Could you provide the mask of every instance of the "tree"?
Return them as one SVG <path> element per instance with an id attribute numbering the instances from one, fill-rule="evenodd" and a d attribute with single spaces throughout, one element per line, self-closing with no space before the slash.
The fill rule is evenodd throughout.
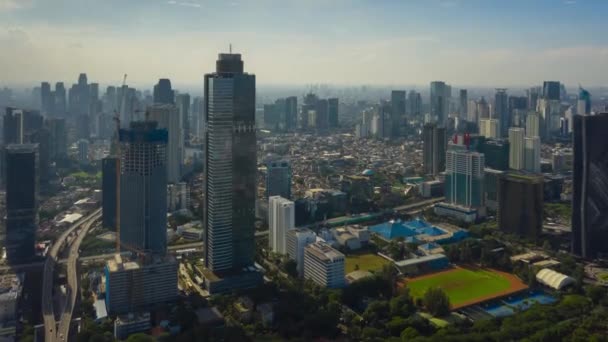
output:
<path id="1" fill-rule="evenodd" d="M 143 333 L 135 333 L 137 334 L 130 335 L 126 340 L 126 342 L 152 342 L 157 341 L 152 337 Z"/>
<path id="2" fill-rule="evenodd" d="M 412 327 L 408 327 L 402 331 L 400 336 L 402 341 L 405 342 L 407 342 L 416 338 L 420 336 L 419 332 L 414 328 Z"/>
<path id="3" fill-rule="evenodd" d="M 388 319 L 390 313 L 389 310 L 389 302 L 382 300 L 377 300 L 370 303 L 366 309 L 362 316 L 370 325 L 374 325 L 382 320 Z"/>
<path id="4" fill-rule="evenodd" d="M 590 298 L 595 305 L 599 304 L 605 296 L 606 292 L 604 288 L 599 286 L 592 285 L 587 287 L 586 287 L 585 291 L 586 295 L 586 297 Z"/>
<path id="5" fill-rule="evenodd" d="M 400 334 L 407 326 L 407 321 L 402 317 L 398 316 L 394 316 L 386 325 L 386 330 L 388 330 L 392 336 L 400 336 Z"/>
<path id="6" fill-rule="evenodd" d="M 294 278 L 297 278 L 298 276 L 297 264 L 295 260 L 290 259 L 284 263 L 284 269 L 286 273 L 290 276 Z"/>
<path id="7" fill-rule="evenodd" d="M 430 287 L 425 293 L 423 299 L 424 305 L 427 310 L 431 313 L 436 316 L 443 316 L 448 314 L 450 310 L 450 303 L 449 298 L 445 292 L 441 288 L 437 287 Z"/>
<path id="8" fill-rule="evenodd" d="M 399 316 L 406 317 L 412 314 L 416 311 L 413 300 L 409 294 L 409 291 L 406 290 L 405 293 L 395 297 L 390 300 L 390 312 L 392 316 Z"/>

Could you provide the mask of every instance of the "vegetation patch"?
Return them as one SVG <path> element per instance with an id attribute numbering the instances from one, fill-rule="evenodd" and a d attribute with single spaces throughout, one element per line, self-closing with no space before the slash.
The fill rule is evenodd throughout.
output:
<path id="1" fill-rule="evenodd" d="M 355 253 L 347 255 L 345 259 L 345 274 L 352 272 L 356 270 L 372 271 L 373 272 L 378 271 L 382 269 L 384 265 L 391 262 L 375 254 L 367 252 L 362 252 L 360 253 Z"/>

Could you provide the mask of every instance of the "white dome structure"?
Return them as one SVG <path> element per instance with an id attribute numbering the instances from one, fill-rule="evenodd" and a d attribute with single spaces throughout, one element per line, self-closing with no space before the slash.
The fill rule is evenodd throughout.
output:
<path id="1" fill-rule="evenodd" d="M 567 286 L 575 283 L 575 279 L 563 274 L 550 269 L 545 268 L 539 271 L 536 276 L 536 280 L 540 283 L 550 287 L 554 289 L 559 290 Z"/>

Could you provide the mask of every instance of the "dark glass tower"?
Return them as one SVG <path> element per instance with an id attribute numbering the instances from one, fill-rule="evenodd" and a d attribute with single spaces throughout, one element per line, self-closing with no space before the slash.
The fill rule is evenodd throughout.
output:
<path id="1" fill-rule="evenodd" d="M 339 102 L 338 98 L 329 98 L 328 101 L 328 115 L 329 127 L 332 128 L 337 128 L 339 125 Z"/>
<path id="2" fill-rule="evenodd" d="M 102 160 L 102 221 L 103 227 L 109 228 L 115 231 L 116 227 L 117 201 L 117 176 L 116 169 L 118 165 L 118 158 L 114 157 L 108 157 L 103 159 Z"/>
<path id="3" fill-rule="evenodd" d="M 174 104 L 175 100 L 174 91 L 172 90 L 171 81 L 168 79 L 159 79 L 159 83 L 154 86 L 153 95 L 154 103 L 170 104 Z"/>
<path id="4" fill-rule="evenodd" d="M 254 262 L 254 232 L 257 164 L 256 155 L 255 108 L 255 76 L 243 72 L 243 62 L 240 54 L 219 54 L 215 73 L 205 75 L 204 93 L 205 107 L 205 144 L 206 148 L 205 199 L 205 265 L 207 269 L 218 275 L 239 273 L 243 268 L 252 266 Z"/>
<path id="5" fill-rule="evenodd" d="M 438 126 L 435 122 L 424 126 L 423 129 L 423 165 L 425 174 L 430 175 L 436 175 L 445 170 L 445 166 L 447 143 L 446 129 Z"/>
<path id="6" fill-rule="evenodd" d="M 503 175 L 499 178 L 498 185 L 498 203 L 497 220 L 500 231 L 534 239 L 538 238 L 542 232 L 543 214 L 543 188 L 544 180 L 542 175 L 518 173 L 519 172 L 511 172 Z"/>
<path id="7" fill-rule="evenodd" d="M 119 133 L 120 147 L 120 240 L 124 249 L 155 254 L 166 254 L 167 192 L 167 184 L 166 151 L 168 139 L 167 131 L 163 129 L 157 129 L 157 122 L 147 121 L 145 122 L 132 122 L 129 129 L 121 129 Z"/>
<path id="8" fill-rule="evenodd" d="M 6 152 L 6 247 L 8 261 L 13 264 L 26 262 L 34 257 L 34 251 L 35 239 L 38 221 L 37 210 L 37 198 L 38 188 L 37 167 L 38 163 L 37 152 L 37 145 L 33 144 L 7 145 Z"/>
<path id="9" fill-rule="evenodd" d="M 392 129 L 390 133 L 392 137 L 396 137 L 400 135 L 401 131 L 401 123 L 405 121 L 406 105 L 406 91 L 402 90 L 393 90 L 391 93 L 391 127 Z"/>
<path id="10" fill-rule="evenodd" d="M 574 170 L 573 185 L 572 218 L 572 252 L 586 258 L 593 258 L 608 255 L 608 146 L 606 142 L 606 132 L 608 132 L 608 113 L 594 115 L 574 115 L 573 149 L 574 155 L 573 166 Z"/>
<path id="11" fill-rule="evenodd" d="M 508 137 L 508 130 L 512 125 L 512 118 L 508 109 L 508 97 L 505 88 L 497 88 L 495 95 L 495 118 L 499 119 L 500 135 L 502 137 Z"/>
<path id="12" fill-rule="evenodd" d="M 558 81 L 545 81 L 543 84 L 543 92 L 542 94 L 543 98 L 550 100 L 560 100 L 560 82 Z"/>

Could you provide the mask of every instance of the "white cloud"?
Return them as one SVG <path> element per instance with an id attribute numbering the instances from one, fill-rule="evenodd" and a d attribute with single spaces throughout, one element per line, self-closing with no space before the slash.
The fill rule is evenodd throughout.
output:
<path id="1" fill-rule="evenodd" d="M 33 4 L 33 0 L 0 0 L 0 11 L 9 11 L 22 9 L 31 7 Z"/>
<path id="2" fill-rule="evenodd" d="M 197 8 L 201 8 L 203 6 L 199 3 L 193 2 L 181 2 L 173 0 L 171 0 L 167 2 L 167 4 L 172 5 L 187 7 Z"/>
<path id="3" fill-rule="evenodd" d="M 575 0 L 565 0 L 563 3 L 566 5 L 573 5 L 577 3 L 577 1 Z"/>

